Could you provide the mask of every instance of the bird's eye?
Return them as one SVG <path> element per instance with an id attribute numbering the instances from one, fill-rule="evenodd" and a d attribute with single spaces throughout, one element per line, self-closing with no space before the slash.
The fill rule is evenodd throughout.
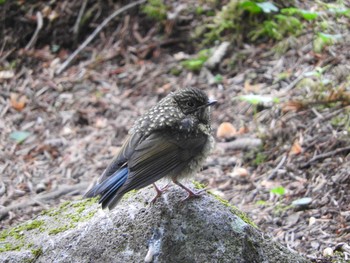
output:
<path id="1" fill-rule="evenodd" d="M 187 106 L 191 108 L 195 106 L 195 103 L 192 101 L 187 101 Z"/>

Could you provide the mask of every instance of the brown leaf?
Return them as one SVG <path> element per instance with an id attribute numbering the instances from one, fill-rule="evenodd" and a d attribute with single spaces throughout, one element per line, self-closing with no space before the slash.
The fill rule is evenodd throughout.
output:
<path id="1" fill-rule="evenodd" d="M 240 128 L 239 129 L 237 133 L 238 134 L 244 134 L 249 132 L 249 131 L 248 127 L 244 126 L 243 126 Z"/>
<path id="2" fill-rule="evenodd" d="M 291 148 L 290 153 L 292 155 L 298 155 L 302 152 L 302 148 L 299 142 L 299 140 L 295 140 Z"/>
<path id="3" fill-rule="evenodd" d="M 27 99 L 25 95 L 20 96 L 19 94 L 15 93 L 11 93 L 10 96 L 10 100 L 12 108 L 16 109 L 18 111 L 22 111 L 26 105 Z"/>
<path id="4" fill-rule="evenodd" d="M 292 112 L 290 111 L 295 112 L 299 111 L 305 107 L 303 103 L 302 102 L 294 101 L 290 101 L 285 103 L 282 105 L 282 111 L 283 113 Z"/>
<path id="5" fill-rule="evenodd" d="M 231 123 L 227 122 L 222 122 L 218 128 L 217 133 L 218 134 L 216 134 L 218 138 L 221 138 L 228 139 L 233 137 L 238 134 L 236 129 Z"/>
<path id="6" fill-rule="evenodd" d="M 248 80 L 247 79 L 244 83 L 244 87 L 245 91 L 250 92 L 257 92 L 261 91 L 262 87 L 266 84 L 260 83 L 254 84 L 250 84 L 250 81 Z"/>
<path id="7" fill-rule="evenodd" d="M 249 173 L 247 169 L 242 167 L 235 167 L 232 172 L 233 173 L 228 174 L 232 177 L 245 177 L 249 176 Z"/>

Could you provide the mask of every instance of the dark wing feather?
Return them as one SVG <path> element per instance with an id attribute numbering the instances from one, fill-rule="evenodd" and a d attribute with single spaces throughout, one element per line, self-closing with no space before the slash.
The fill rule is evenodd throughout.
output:
<path id="1" fill-rule="evenodd" d="M 136 134 L 130 135 L 128 136 L 124 142 L 117 156 L 114 157 L 112 161 L 102 174 L 100 180 L 98 181 L 102 182 L 112 175 L 126 163 L 131 155 L 133 154 L 134 150 L 142 139 L 142 135 L 138 133 L 134 133 Z"/>
<path id="2" fill-rule="evenodd" d="M 199 152 L 202 151 L 207 139 L 205 135 L 200 136 L 200 135 L 190 138 L 181 140 L 176 140 L 173 136 L 159 132 L 156 132 L 149 136 L 136 147 L 134 152 L 130 157 L 128 162 L 129 172 L 129 177 L 123 186 L 119 191 L 125 193 L 134 189 L 140 189 L 170 174 L 175 174 L 180 173 Z"/>

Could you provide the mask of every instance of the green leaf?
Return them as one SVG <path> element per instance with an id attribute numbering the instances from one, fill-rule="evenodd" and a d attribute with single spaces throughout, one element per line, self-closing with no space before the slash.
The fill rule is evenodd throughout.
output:
<path id="1" fill-rule="evenodd" d="M 256 205 L 260 206 L 264 206 L 268 203 L 264 200 L 258 200 L 256 203 Z"/>
<path id="2" fill-rule="evenodd" d="M 215 75 L 214 79 L 215 83 L 220 84 L 218 83 L 222 83 L 223 79 L 223 76 L 219 74 Z"/>
<path id="3" fill-rule="evenodd" d="M 332 13 L 340 15 L 346 15 L 350 14 L 350 9 L 346 8 L 331 8 L 328 10 Z"/>
<path id="4" fill-rule="evenodd" d="M 326 43 L 333 43 L 333 41 L 337 40 L 342 38 L 342 35 L 340 34 L 335 34 L 335 35 L 323 33 L 319 32 L 321 33 L 318 33 L 318 36 Z"/>
<path id="5" fill-rule="evenodd" d="M 264 13 L 278 12 L 279 11 L 278 7 L 276 7 L 273 3 L 269 2 L 264 2 L 262 3 L 256 3 L 256 5 L 260 7 Z"/>
<path id="6" fill-rule="evenodd" d="M 279 187 L 276 187 L 270 190 L 270 193 L 282 196 L 283 195 L 285 194 L 285 188 L 281 186 L 277 186 Z"/>
<path id="7" fill-rule="evenodd" d="M 257 5 L 257 3 L 250 1 L 246 1 L 239 4 L 240 8 L 253 14 L 258 14 L 262 12 L 262 8 Z"/>
<path id="8" fill-rule="evenodd" d="M 304 19 L 310 21 L 316 19 L 318 17 L 318 13 L 317 12 L 313 12 L 304 10 L 300 10 L 300 13 Z"/>
<path id="9" fill-rule="evenodd" d="M 293 15 L 300 12 L 300 10 L 296 8 L 283 8 L 282 10 L 281 8 L 281 13 L 287 15 Z"/>
<path id="10" fill-rule="evenodd" d="M 243 95 L 238 97 L 238 99 L 242 100 L 254 105 L 270 103 L 278 103 L 280 99 L 276 98 L 265 96 L 250 94 L 248 95 Z"/>
<path id="11" fill-rule="evenodd" d="M 14 140 L 19 144 L 24 142 L 31 134 L 30 132 L 24 131 L 15 131 L 10 134 L 10 138 L 13 140 Z"/>
<path id="12" fill-rule="evenodd" d="M 281 13 L 287 15 L 292 16 L 296 14 L 300 15 L 302 17 L 306 20 L 310 21 L 316 19 L 318 17 L 318 13 L 316 12 L 309 11 L 301 9 L 295 8 L 283 8 L 285 9 L 281 9 Z"/>
<path id="13" fill-rule="evenodd" d="M 204 61 L 201 59 L 190 59 L 192 60 L 187 60 L 182 62 L 181 64 L 186 68 L 189 70 L 196 71 L 200 70 L 202 67 L 205 61 Z"/>
<path id="14" fill-rule="evenodd" d="M 181 63 L 184 67 L 192 71 L 199 71 L 207 60 L 212 51 L 210 50 L 212 49 L 204 49 L 200 51 L 199 50 L 197 57 L 197 58 L 190 59 L 186 60 Z"/>

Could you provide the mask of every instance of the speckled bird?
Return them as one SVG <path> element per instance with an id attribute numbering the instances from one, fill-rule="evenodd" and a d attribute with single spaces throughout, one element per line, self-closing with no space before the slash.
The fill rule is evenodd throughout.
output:
<path id="1" fill-rule="evenodd" d="M 177 185 L 186 190 L 188 194 L 185 199 L 199 196 L 199 192 L 194 191 L 180 183 L 179 179 L 197 172 L 214 145 L 214 140 L 211 134 L 210 117 L 210 106 L 217 102 L 209 99 L 204 92 L 196 88 L 186 88 L 169 94 L 137 120 L 133 126 L 119 152 L 102 174 L 97 184 L 86 193 L 85 197 L 101 196 L 99 201 L 103 208 L 113 209 L 125 193 L 153 184 L 157 192 L 156 197 L 151 201 L 154 202 L 164 191 L 156 186 L 155 182 L 164 177 L 168 177 Z"/>

